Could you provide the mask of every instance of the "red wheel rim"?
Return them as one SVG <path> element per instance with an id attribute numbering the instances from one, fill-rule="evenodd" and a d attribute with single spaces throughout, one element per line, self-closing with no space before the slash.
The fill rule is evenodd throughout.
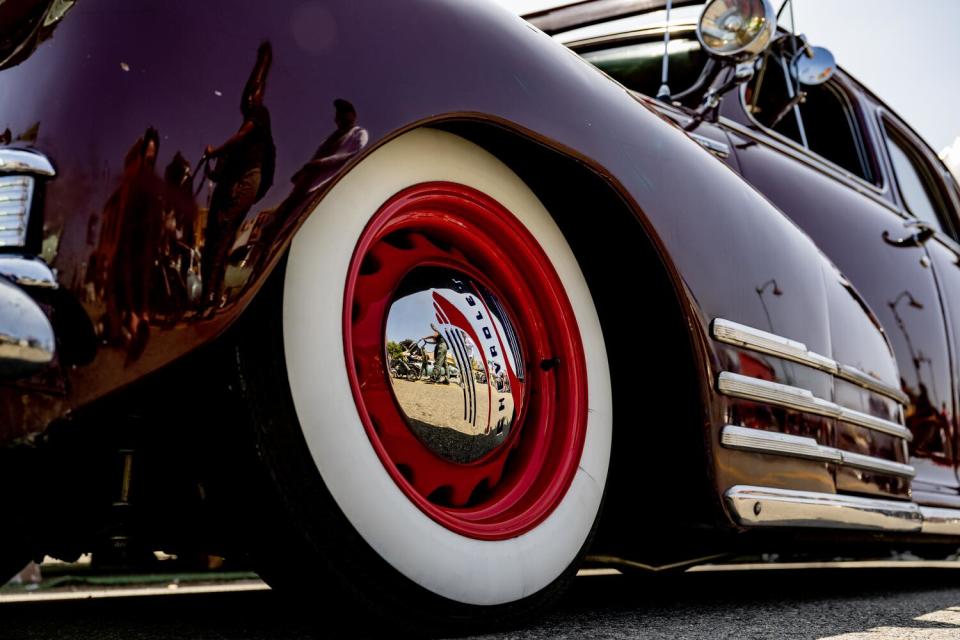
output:
<path id="1" fill-rule="evenodd" d="M 406 497 L 431 518 L 453 532 L 473 538 L 491 540 L 515 537 L 537 526 L 561 502 L 578 468 L 586 432 L 587 397 L 585 356 L 572 307 L 559 278 L 546 254 L 528 230 L 502 205 L 472 188 L 453 183 L 427 183 L 406 189 L 392 197 L 372 218 L 356 247 L 347 278 L 344 308 L 345 355 L 352 391 L 363 425 L 382 463 Z M 512 370 L 510 388 L 517 400 L 514 420 L 505 441 L 475 461 L 457 462 L 441 456 L 414 433 L 392 387 L 386 352 L 386 319 L 399 287 L 424 269 L 442 269 L 462 275 L 496 296 L 514 327 L 525 379 L 517 381 Z"/>

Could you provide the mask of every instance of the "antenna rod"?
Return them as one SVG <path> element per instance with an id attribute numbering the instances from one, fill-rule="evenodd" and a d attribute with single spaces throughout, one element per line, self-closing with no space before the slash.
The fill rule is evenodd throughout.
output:
<path id="1" fill-rule="evenodd" d="M 662 63 L 661 85 L 657 94 L 657 99 L 669 102 L 671 97 L 671 92 L 668 84 L 669 62 L 670 19 L 671 18 L 672 0 L 667 0 L 666 5 L 666 23 L 664 37 L 664 49 Z"/>

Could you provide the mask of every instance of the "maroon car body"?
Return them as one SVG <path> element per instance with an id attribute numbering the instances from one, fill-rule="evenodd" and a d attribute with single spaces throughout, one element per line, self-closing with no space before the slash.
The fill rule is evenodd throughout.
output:
<path id="1" fill-rule="evenodd" d="M 629 559 L 659 562 L 740 548 L 761 549 L 784 540 L 949 542 L 958 531 L 922 527 L 919 506 L 960 506 L 956 477 L 956 375 L 951 318 L 954 246 L 949 240 L 912 248 L 894 247 L 879 236 L 904 237 L 895 188 L 864 186 L 768 135 L 745 115 L 738 100 L 728 96 L 719 124 L 704 123 L 690 136 L 673 123 L 689 116 L 633 93 L 519 18 L 487 3 L 451 0 L 282 2 L 226 1 L 29 0 L 0 8 L 0 26 L 16 36 L 0 40 L 0 130 L 9 130 L 4 148 L 37 150 L 51 160 L 56 176 L 38 176 L 26 245 L 3 248 L 4 256 L 39 258 L 55 271 L 56 287 L 19 282 L 50 320 L 56 336 L 56 359 L 40 372 L 0 382 L 0 440 L 11 458 L 32 451 L 16 469 L 53 468 L 69 458 L 56 442 L 96 441 L 112 451 L 139 434 L 144 420 L 160 424 L 146 440 L 174 459 L 183 442 L 229 441 L 229 423 L 206 436 L 204 425 L 230 412 L 215 403 L 230 383 L 192 373 L 216 371 L 213 355 L 274 273 L 301 225 L 340 178 L 386 143 L 420 127 L 452 132 L 484 148 L 516 172 L 553 214 L 584 271 L 600 318 L 610 359 L 615 422 L 613 459 L 604 519 L 591 554 L 612 563 Z M 270 43 L 272 66 L 260 95 L 271 128 L 275 159 L 242 228 L 223 251 L 223 296 L 197 300 L 189 279 L 206 270 L 203 219 L 210 208 L 208 183 L 183 169 L 233 135 L 242 121 L 240 100 L 263 60 L 262 43 Z M 301 172 L 336 128 L 334 100 L 349 101 L 363 133 L 305 190 Z M 46 516 L 25 527 L 30 553 L 87 551 L 98 530 L 91 515 L 83 527 L 51 533 Z M 820 515 L 776 511 L 801 495 L 853 497 L 844 507 L 879 515 L 877 522 L 841 519 L 824 529 Z M 863 88 L 842 74 L 838 81 L 866 113 L 882 113 L 920 150 L 914 135 Z M 791 456 L 743 443 L 744 428 L 782 435 L 809 448 Z M 103 478 L 74 490 L 85 507 L 110 501 L 108 462 L 89 474 Z M 897 335 L 895 294 L 903 290 L 918 300 L 902 332 L 913 337 L 909 350 Z M 28 500 L 10 499 L 26 512 L 63 500 L 53 479 Z M 936 379 L 934 412 L 916 407 L 925 366 Z M 191 526 L 156 528 L 158 545 L 186 544 Z M 881 176 L 890 172 L 871 120 L 870 150 Z M 908 453 L 901 430 L 904 400 L 914 446 Z M 212 527 L 203 544 L 221 545 L 229 535 Z M 149 496 L 164 494 L 164 480 L 153 476 Z M 160 512 L 173 501 L 144 499 Z M 731 490 L 769 488 L 769 496 Z M 824 455 L 809 455 L 811 439 Z M 7 482 L 0 493 L 20 491 Z"/>

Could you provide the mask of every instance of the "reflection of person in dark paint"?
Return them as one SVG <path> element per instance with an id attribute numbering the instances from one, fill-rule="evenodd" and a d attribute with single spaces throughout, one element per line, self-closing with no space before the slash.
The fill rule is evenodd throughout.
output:
<path id="1" fill-rule="evenodd" d="M 352 103 L 343 99 L 334 100 L 336 130 L 321 143 L 311 160 L 294 175 L 291 179 L 298 191 L 309 192 L 317 190 L 337 174 L 350 159 L 358 154 L 368 143 L 369 135 L 366 129 L 357 125 L 357 113 Z"/>
<path id="2" fill-rule="evenodd" d="M 107 342 L 126 344 L 131 359 L 136 359 L 147 338 L 149 282 L 152 263 L 156 253 L 155 240 L 160 222 L 161 182 L 155 172 L 159 143 L 159 134 L 154 128 L 148 128 L 129 150 L 124 160 L 124 171 L 120 184 L 105 206 L 98 247 L 91 259 L 93 266 L 90 276 L 104 299 L 105 311 L 101 333 Z"/>
<path id="3" fill-rule="evenodd" d="M 439 331 L 435 324 L 431 323 L 432 334 L 423 339 L 428 344 L 434 344 L 434 359 L 433 370 L 430 379 L 434 382 L 441 382 L 444 384 L 449 384 L 449 380 L 446 359 L 448 351 L 448 346 L 446 341 Z"/>
<path id="4" fill-rule="evenodd" d="M 207 222 L 202 264 L 207 303 L 214 307 L 221 303 L 227 258 L 239 227 L 250 208 L 266 194 L 273 182 L 276 157 L 269 112 L 263 102 L 267 77 L 272 61 L 272 49 L 269 43 L 263 43 L 258 50 L 257 60 L 242 94 L 241 109 L 244 120 L 239 130 L 219 147 L 207 146 L 205 156 L 218 160 L 212 176 L 217 183 L 212 196 Z"/>
<path id="5" fill-rule="evenodd" d="M 253 270 L 259 269 L 261 261 L 268 258 L 268 248 L 278 241 L 289 228 L 287 223 L 298 218 L 297 214 L 310 200 L 310 196 L 336 177 L 350 159 L 360 153 L 370 140 L 366 129 L 357 124 L 357 113 L 352 103 L 339 98 L 334 101 L 334 121 L 337 128 L 320 145 L 310 160 L 291 177 L 293 188 L 290 194 L 274 212 L 263 216 L 262 221 L 251 234 L 251 248 L 245 263 L 252 266 Z"/>

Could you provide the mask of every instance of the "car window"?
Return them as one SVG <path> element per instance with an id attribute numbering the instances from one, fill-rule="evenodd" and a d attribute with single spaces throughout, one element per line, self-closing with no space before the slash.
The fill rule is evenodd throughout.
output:
<path id="1" fill-rule="evenodd" d="M 793 95 L 794 86 L 785 61 L 778 56 L 770 55 L 748 85 L 745 93 L 748 110 L 758 123 L 781 134 L 852 174 L 870 182 L 877 183 L 867 151 L 858 115 L 841 87 L 834 80 L 818 86 L 803 86 L 806 97 L 796 110 L 783 111 Z"/>
<path id="2" fill-rule="evenodd" d="M 584 59 L 602 70 L 628 88 L 649 96 L 655 96 L 661 84 L 662 57 L 664 49 L 662 37 L 655 40 L 635 41 L 615 46 L 607 45 L 577 51 Z M 670 86 L 674 92 L 679 92 L 693 85 L 706 62 L 706 57 L 693 33 L 672 35 L 668 50 Z"/>
<path id="3" fill-rule="evenodd" d="M 786 63 L 775 56 L 769 56 L 763 68 L 747 86 L 747 102 L 753 116 L 762 126 L 774 130 L 860 178 L 875 183 L 875 175 L 865 147 L 857 114 L 841 89 L 831 83 L 816 87 L 806 87 L 807 99 L 799 108 L 799 117 L 792 111 L 778 118 L 784 105 L 788 104 L 792 95 L 787 79 Z M 643 40 L 621 41 L 615 44 L 605 43 L 580 47 L 573 45 L 578 54 L 630 89 L 649 96 L 655 96 L 661 83 L 663 40 L 659 36 Z M 708 60 L 693 32 L 683 30 L 671 34 L 669 46 L 669 84 L 675 94 L 693 86 Z"/>
<path id="4" fill-rule="evenodd" d="M 941 209 L 938 191 L 915 150 L 912 150 L 908 142 L 893 128 L 885 123 L 887 146 L 901 196 L 905 206 L 910 214 L 941 231 L 949 231 L 938 213 Z"/>

